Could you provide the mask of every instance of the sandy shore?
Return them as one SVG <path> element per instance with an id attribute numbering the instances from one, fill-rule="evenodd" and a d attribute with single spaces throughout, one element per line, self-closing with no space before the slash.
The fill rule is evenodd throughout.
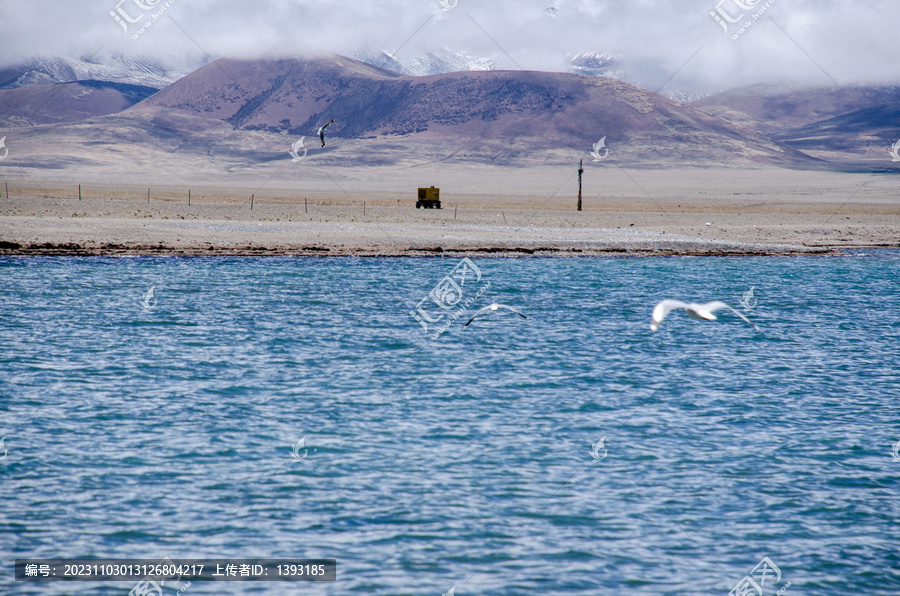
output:
<path id="1" fill-rule="evenodd" d="M 447 201 L 443 210 L 422 210 L 388 192 L 365 193 L 365 200 L 320 192 L 254 194 L 252 210 L 249 193 L 207 190 L 203 195 L 192 195 L 190 206 L 183 188 L 155 188 L 148 203 L 145 189 L 122 189 L 121 185 L 93 185 L 79 202 L 73 189 L 44 184 L 20 184 L 0 200 L 0 254 L 112 255 L 117 254 L 228 255 L 336 255 L 381 256 L 459 253 L 562 255 L 685 255 L 834 254 L 842 248 L 879 247 L 900 248 L 900 207 L 895 200 L 856 201 L 787 197 L 776 201 L 752 199 L 723 201 L 708 197 L 620 197 L 591 200 L 587 211 L 562 210 L 558 204 L 510 195 L 458 195 Z"/>

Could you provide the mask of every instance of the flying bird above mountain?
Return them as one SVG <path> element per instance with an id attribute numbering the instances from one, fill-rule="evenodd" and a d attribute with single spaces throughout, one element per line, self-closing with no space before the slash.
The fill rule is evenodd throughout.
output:
<path id="1" fill-rule="evenodd" d="M 317 133 L 321 141 L 322 147 L 326 146 L 325 145 L 325 141 L 324 134 L 325 130 L 330 124 L 334 122 L 334 119 L 331 119 L 330 121 L 319 128 Z"/>

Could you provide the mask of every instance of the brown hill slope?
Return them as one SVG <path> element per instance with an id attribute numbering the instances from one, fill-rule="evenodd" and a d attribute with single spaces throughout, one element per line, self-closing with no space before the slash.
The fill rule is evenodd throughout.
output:
<path id="1" fill-rule="evenodd" d="M 654 165 L 741 165 L 764 164 L 810 167 L 817 163 L 800 152 L 751 131 L 622 81 L 574 74 L 518 71 L 461 72 L 421 77 L 405 76 L 341 56 L 320 59 L 220 60 L 194 72 L 128 111 L 151 114 L 174 110 L 225 121 L 237 130 L 260 131 L 296 136 L 313 136 L 319 126 L 333 117 L 336 121 L 326 132 L 330 139 L 401 139 L 409 151 L 416 145 L 445 146 L 448 159 L 488 160 L 506 165 L 534 157 L 536 152 L 563 149 L 590 159 L 589 151 L 600 138 L 605 136 L 611 162 Z"/>
<path id="2" fill-rule="evenodd" d="M 157 89 L 145 86 L 99 81 L 78 81 L 69 83 L 43 84 L 11 89 L 0 89 L 0 128 L 14 128 L 31 125 L 80 121 L 92 117 L 120 112 L 155 93 Z"/>
<path id="3" fill-rule="evenodd" d="M 900 101 L 900 87 L 877 87 L 813 88 L 795 89 L 772 85 L 756 85 L 734 89 L 713 95 L 691 103 L 691 106 L 735 123 L 767 134 L 780 133 L 851 112 L 893 102 Z"/>

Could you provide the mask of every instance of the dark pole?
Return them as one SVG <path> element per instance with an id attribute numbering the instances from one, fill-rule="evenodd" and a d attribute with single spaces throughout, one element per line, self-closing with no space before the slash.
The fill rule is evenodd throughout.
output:
<path id="1" fill-rule="evenodd" d="M 148 204 L 150 204 L 150 189 L 148 186 L 148 191 L 147 195 L 148 199 Z"/>
<path id="2" fill-rule="evenodd" d="M 251 197 L 251 205 L 250 209 L 252 210 L 253 208 L 254 196 L 256 196 L 252 194 Z"/>
<path id="3" fill-rule="evenodd" d="M 308 214 L 308 209 L 307 200 L 305 196 L 304 201 L 304 203 L 305 213 Z"/>
<path id="4" fill-rule="evenodd" d="M 189 207 L 191 203 L 191 190 L 189 189 L 188 197 L 189 201 L 188 200 Z"/>
<path id="5" fill-rule="evenodd" d="M 81 201 L 82 199 L 81 185 L 79 183 L 78 188 L 78 200 Z"/>
<path id="6" fill-rule="evenodd" d="M 577 211 L 582 211 L 582 186 L 583 164 L 583 160 L 579 160 L 578 179 L 578 190 Z"/>

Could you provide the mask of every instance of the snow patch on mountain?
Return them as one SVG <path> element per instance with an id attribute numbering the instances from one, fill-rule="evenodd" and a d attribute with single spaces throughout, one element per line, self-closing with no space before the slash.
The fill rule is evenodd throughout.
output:
<path id="1" fill-rule="evenodd" d="M 480 71 L 513 69 L 513 65 L 507 64 L 508 60 L 498 56 L 480 57 L 447 48 L 421 55 L 407 56 L 401 54 L 396 56 L 380 49 L 368 47 L 356 52 L 349 57 L 369 64 L 403 74 L 417 76 L 433 75 L 454 72 Z M 603 76 L 622 80 L 626 77 L 622 52 L 580 52 L 567 54 L 566 59 L 569 72 L 594 76 Z"/>
<path id="2" fill-rule="evenodd" d="M 113 54 L 102 58 L 86 57 L 73 58 L 51 57 L 34 57 L 20 64 L 0 69 L 0 88 L 10 89 L 30 86 L 37 84 L 48 84 L 92 80 L 136 85 L 162 89 L 203 65 L 199 64 L 165 65 L 153 59 L 131 57 L 120 54 Z"/>
<path id="3" fill-rule="evenodd" d="M 624 79 L 625 73 L 621 52 L 615 52 L 611 53 L 603 52 L 580 52 L 582 53 L 568 54 L 566 57 L 571 71 L 579 74 L 583 74 L 595 76 L 603 76 L 618 79 Z"/>
<path id="4" fill-rule="evenodd" d="M 463 52 L 455 51 L 445 48 L 422 55 L 409 57 L 401 56 L 392 56 L 387 52 L 374 48 L 366 48 L 351 55 L 351 58 L 382 68 L 403 74 L 417 76 L 423 76 L 441 74 L 450 72 L 481 71 L 495 70 L 499 68 L 497 59 L 486 57 L 476 57 Z"/>

